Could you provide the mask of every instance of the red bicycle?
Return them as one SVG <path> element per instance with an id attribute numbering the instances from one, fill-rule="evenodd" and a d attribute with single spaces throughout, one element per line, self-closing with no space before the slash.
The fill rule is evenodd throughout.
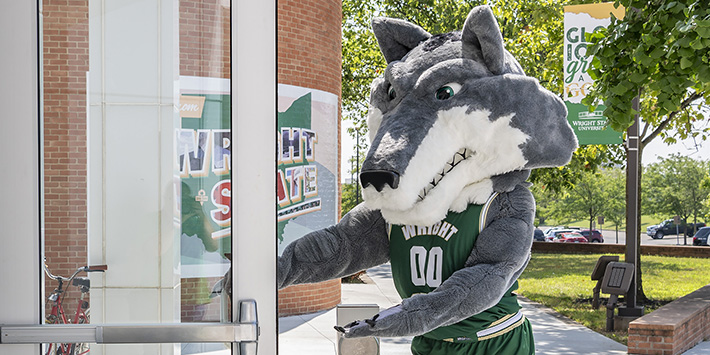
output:
<path id="1" fill-rule="evenodd" d="M 58 282 L 58 286 L 47 299 L 53 303 L 51 312 L 46 318 L 46 324 L 89 324 L 89 303 L 85 299 L 86 295 L 89 291 L 90 287 L 90 281 L 88 277 L 76 277 L 80 272 L 102 272 L 108 269 L 106 265 L 85 266 L 78 268 L 69 278 L 55 275 L 50 272 L 48 267 L 45 262 L 43 266 L 45 272 L 48 277 Z M 83 355 L 89 353 L 89 345 L 84 343 L 49 343 L 45 353 L 47 355 Z M 68 318 L 62 304 L 63 299 L 63 295 L 65 291 L 64 284 L 66 283 L 78 287 L 81 293 L 79 301 L 75 312 L 73 318 Z"/>

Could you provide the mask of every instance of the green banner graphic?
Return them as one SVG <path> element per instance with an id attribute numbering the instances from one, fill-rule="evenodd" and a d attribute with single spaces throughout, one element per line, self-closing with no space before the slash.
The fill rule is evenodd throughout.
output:
<path id="1" fill-rule="evenodd" d="M 301 237 L 309 232 L 327 227 L 337 222 L 338 201 L 337 186 L 338 148 L 338 100 L 336 95 L 317 90 L 281 84 L 278 88 L 279 102 L 277 130 L 277 155 L 278 165 L 276 173 L 277 195 L 277 233 L 279 253 L 292 241 Z"/>
<path id="2" fill-rule="evenodd" d="M 180 196 L 181 258 L 182 275 L 194 277 L 215 276 L 223 274 L 222 268 L 229 263 L 225 255 L 231 252 L 231 145 L 230 115 L 231 97 L 227 94 L 188 94 L 181 97 L 181 126 L 175 133 L 177 167 L 180 183 L 177 188 Z M 205 102 L 199 109 L 193 104 L 184 104 L 195 101 Z M 201 109 L 201 115 L 194 114 Z M 193 112 L 188 114 L 183 113 L 187 111 Z"/>

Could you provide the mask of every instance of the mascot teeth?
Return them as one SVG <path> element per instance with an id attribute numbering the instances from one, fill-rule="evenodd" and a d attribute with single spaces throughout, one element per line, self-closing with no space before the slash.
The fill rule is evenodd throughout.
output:
<path id="1" fill-rule="evenodd" d="M 445 175 L 452 171 L 458 164 L 471 157 L 476 154 L 475 152 L 466 148 L 462 148 L 454 154 L 451 160 L 447 162 L 442 170 L 430 181 L 428 185 L 421 190 L 418 196 L 418 201 L 424 200 L 427 195 L 431 190 L 437 186 L 439 182 L 443 179 Z"/>

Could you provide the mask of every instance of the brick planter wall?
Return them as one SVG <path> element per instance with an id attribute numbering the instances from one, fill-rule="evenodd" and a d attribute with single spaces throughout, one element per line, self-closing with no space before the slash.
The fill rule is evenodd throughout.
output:
<path id="1" fill-rule="evenodd" d="M 340 102 L 341 92 L 341 24 L 342 12 L 341 1 L 333 0 L 312 0 L 306 1 L 284 0 L 278 2 L 277 32 L 278 58 L 278 83 L 320 90 L 337 95 Z M 322 283 L 305 285 L 298 285 L 281 290 L 278 295 L 279 316 L 310 313 L 335 307 L 340 301 L 340 280 L 331 280 Z M 340 182 L 340 164 L 338 164 L 337 182 Z M 338 133 L 340 130 L 340 119 L 338 119 Z"/>
<path id="2" fill-rule="evenodd" d="M 278 304 L 279 316 L 284 316 L 311 313 L 332 308 L 339 304 L 341 299 L 341 281 L 338 279 L 315 284 L 307 284 L 291 286 L 280 290 L 278 300 Z"/>
<path id="3" fill-rule="evenodd" d="M 628 336 L 628 354 L 648 354 L 671 355 L 681 354 L 696 345 L 710 336 L 710 291 L 710 284 L 698 290 L 664 306 L 655 311 L 633 321 L 629 325 Z"/>

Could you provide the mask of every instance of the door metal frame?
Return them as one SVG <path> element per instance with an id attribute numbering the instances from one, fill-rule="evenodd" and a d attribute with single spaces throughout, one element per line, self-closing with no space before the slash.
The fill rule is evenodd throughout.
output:
<path id="1" fill-rule="evenodd" d="M 255 339 L 259 339 L 258 354 L 277 354 L 275 199 L 276 66 L 276 1 L 256 2 L 234 1 L 232 5 L 232 96 L 233 166 L 247 167 L 232 171 L 233 232 L 232 245 L 233 257 L 232 279 L 238 281 L 233 288 L 233 300 L 259 301 L 259 325 L 255 325 L 256 307 L 241 303 L 230 324 L 199 324 L 111 325 L 103 324 L 48 326 L 42 325 L 41 230 L 42 169 L 41 144 L 41 62 L 39 16 L 39 1 L 0 0 L 3 9 L 0 13 L 0 46 L 7 55 L 0 56 L 0 116 L 0 164 L 15 178 L 0 185 L 0 222 L 3 226 L 0 253 L 0 278 L 9 282 L 0 294 L 0 324 L 14 324 L 0 327 L 0 353 L 10 355 L 40 354 L 40 343 L 81 341 L 103 343 L 138 343 L 149 342 L 146 335 L 161 342 L 229 342 L 244 341 L 237 351 L 244 353 L 257 353 Z M 256 244 L 261 245 L 256 251 L 249 249 Z"/>
<path id="2" fill-rule="evenodd" d="M 0 152 L 0 166 L 9 167 L 4 182 L 0 186 L 0 223 L 5 226 L 0 234 L 0 240 L 3 246 L 0 250 L 0 278 L 5 285 L 0 293 L 0 323 L 39 324 L 42 320 L 40 266 L 40 168 L 40 98 L 38 10 L 37 3 L 33 1 L 0 0 L 0 27 L 0 46 L 5 54 L 0 57 L 0 108 Z M 0 345 L 0 353 L 6 355 L 39 354 L 40 345 Z"/>
<path id="3" fill-rule="evenodd" d="M 232 91 L 233 103 L 232 121 L 233 141 L 237 154 L 232 154 L 233 166 L 247 167 L 247 169 L 232 169 L 233 223 L 233 280 L 239 280 L 232 291 L 234 299 L 259 299 L 259 318 L 261 326 L 259 354 L 277 354 L 277 338 L 276 235 L 276 148 L 277 79 L 276 74 L 276 0 L 260 1 L 232 1 Z M 249 248 L 257 237 L 262 247 L 255 251 Z M 243 285 L 260 285 L 255 287 Z"/>

